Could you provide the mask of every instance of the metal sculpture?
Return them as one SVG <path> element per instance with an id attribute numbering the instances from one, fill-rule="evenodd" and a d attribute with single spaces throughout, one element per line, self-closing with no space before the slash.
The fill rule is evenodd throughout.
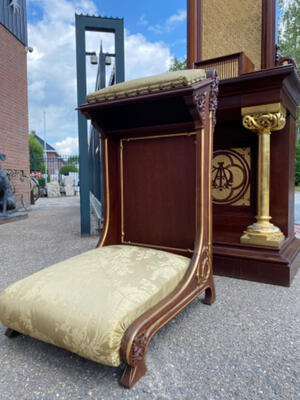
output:
<path id="1" fill-rule="evenodd" d="M 9 180 L 5 171 L 0 167 L 0 210 L 2 210 L 2 212 L 0 212 L 0 216 L 7 216 L 8 214 L 8 210 L 15 209 L 16 207 L 16 202 L 14 198 L 13 194 L 10 188 L 10 185 Z M 0 153 L 0 160 L 5 161 L 6 157 L 4 154 Z"/>

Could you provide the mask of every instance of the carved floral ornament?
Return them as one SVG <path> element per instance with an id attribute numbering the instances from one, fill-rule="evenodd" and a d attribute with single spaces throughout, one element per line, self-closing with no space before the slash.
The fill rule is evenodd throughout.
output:
<path id="1" fill-rule="evenodd" d="M 218 100 L 219 86 L 219 79 L 217 74 L 216 71 L 214 71 L 212 87 L 210 95 L 209 109 L 212 114 L 212 120 L 213 128 L 215 127 L 216 123 L 216 113 L 218 104 Z"/>
<path id="2" fill-rule="evenodd" d="M 206 91 L 204 92 L 195 94 L 194 99 L 196 106 L 201 118 L 202 123 L 204 124 L 205 120 L 205 109 L 207 92 Z"/>
<path id="3" fill-rule="evenodd" d="M 144 357 L 144 356 L 146 349 L 148 339 L 147 336 L 146 331 L 143 331 L 137 335 L 134 340 L 132 344 L 131 351 L 131 362 L 134 366 L 138 361 L 141 361 Z"/>
<path id="4" fill-rule="evenodd" d="M 216 71 L 208 71 L 207 76 L 207 78 L 211 78 L 212 79 L 211 88 L 209 99 L 209 110 L 212 115 L 212 123 L 214 129 L 216 122 L 216 114 L 218 102 L 217 98 L 219 91 L 219 80 Z M 194 103 L 196 106 L 201 118 L 203 124 L 205 121 L 205 109 L 207 92 L 206 91 L 204 92 L 195 94 L 194 97 Z"/>
<path id="5" fill-rule="evenodd" d="M 197 284 L 200 286 L 205 284 L 210 276 L 212 263 L 211 244 L 208 244 L 210 245 L 204 247 L 202 254 L 202 261 L 199 265 L 196 274 Z"/>

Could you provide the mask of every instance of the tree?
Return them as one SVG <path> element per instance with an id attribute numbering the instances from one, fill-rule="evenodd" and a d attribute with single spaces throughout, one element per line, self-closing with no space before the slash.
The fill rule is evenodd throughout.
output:
<path id="1" fill-rule="evenodd" d="M 40 143 L 34 136 L 34 135 L 30 134 L 29 137 L 29 144 L 30 164 L 30 171 L 38 171 L 42 173 L 45 173 L 45 168 L 44 151 L 43 147 Z"/>
<path id="2" fill-rule="evenodd" d="M 300 143 L 298 139 L 296 146 L 296 154 L 295 177 L 295 185 L 298 186 L 300 185 Z"/>
<path id="3" fill-rule="evenodd" d="M 186 58 L 180 59 L 175 56 L 174 55 L 172 62 L 171 67 L 170 65 L 169 71 L 171 71 L 182 70 L 187 69 L 187 60 Z"/>
<path id="4" fill-rule="evenodd" d="M 77 155 L 73 155 L 69 157 L 67 161 L 67 164 L 71 164 L 77 167 L 79 164 L 79 156 Z"/>
<path id="5" fill-rule="evenodd" d="M 292 57 L 296 62 L 299 69 L 300 67 L 300 0 L 280 0 L 279 4 L 280 4 L 281 13 L 279 21 L 279 41 L 280 51 L 284 57 Z"/>
<path id="6" fill-rule="evenodd" d="M 63 175 L 68 176 L 70 172 L 76 172 L 74 173 L 78 172 L 78 168 L 75 165 L 68 163 L 66 164 L 60 168 L 60 174 Z"/>
<path id="7" fill-rule="evenodd" d="M 295 61 L 299 70 L 300 66 L 300 0 L 280 0 L 279 4 L 281 11 L 279 27 L 279 36 L 278 34 L 280 50 L 281 54 L 285 57 L 292 57 Z M 297 106 L 297 134 L 300 134 L 300 108 Z"/>

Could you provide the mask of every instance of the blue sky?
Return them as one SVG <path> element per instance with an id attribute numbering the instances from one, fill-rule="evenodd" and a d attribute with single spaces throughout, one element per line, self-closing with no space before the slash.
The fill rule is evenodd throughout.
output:
<path id="1" fill-rule="evenodd" d="M 98 12 L 102 16 L 110 16 L 124 18 L 125 27 L 130 34 L 140 33 L 146 37 L 150 42 L 163 41 L 172 49 L 172 53 L 177 56 L 182 57 L 186 56 L 186 0 L 174 0 L 170 1 L 156 0 L 149 1 L 145 0 L 96 0 L 92 2 L 96 7 Z M 42 20 L 44 13 L 43 1 L 35 0 L 29 0 L 28 5 L 28 23 L 35 24 Z M 68 1 L 76 7 L 79 11 L 81 6 L 77 7 L 78 1 Z M 85 7 L 85 11 L 88 11 L 89 7 Z"/>
<path id="2" fill-rule="evenodd" d="M 43 112 L 46 111 L 46 140 L 62 154 L 74 154 L 78 152 L 77 127 L 77 114 L 74 109 L 77 105 L 75 51 L 75 39 L 74 12 L 80 12 L 104 16 L 123 17 L 125 26 L 125 75 L 127 80 L 164 72 L 168 70 L 173 56 L 181 58 L 186 56 L 186 0 L 31 0 L 27 0 L 29 46 L 34 47 L 34 52 L 28 54 L 29 112 L 29 128 L 36 131 L 43 138 Z M 87 51 L 98 51 L 101 39 L 103 41 L 104 51 L 113 52 L 113 39 L 111 34 L 103 34 L 87 33 L 86 37 Z M 93 91 L 94 87 L 97 68 L 87 63 L 87 77 L 88 91 Z M 285 0 L 286 4 L 294 0 Z"/>
<path id="3" fill-rule="evenodd" d="M 28 0 L 27 4 L 28 22 L 28 35 L 29 45 L 34 48 L 33 53 L 28 54 L 29 112 L 29 120 L 30 130 L 34 130 L 43 138 L 43 112 L 46 112 L 46 141 L 56 147 L 61 154 L 77 153 L 77 116 L 74 110 L 76 106 L 75 30 L 74 25 L 74 13 L 79 12 L 124 18 L 125 32 L 125 69 L 126 79 L 133 79 L 139 77 L 167 71 L 173 56 L 186 57 L 186 0 L 159 1 L 155 0 L 57 0 Z M 101 35 L 89 33 L 86 38 L 87 50 L 97 51 L 102 39 L 105 51 L 113 51 L 113 44 L 112 35 L 106 34 Z M 88 81 L 88 91 L 93 90 L 96 71 L 96 67 L 87 63 Z"/>

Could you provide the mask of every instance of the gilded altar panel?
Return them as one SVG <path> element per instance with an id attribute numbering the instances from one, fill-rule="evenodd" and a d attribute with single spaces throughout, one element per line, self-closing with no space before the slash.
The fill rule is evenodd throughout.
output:
<path id="1" fill-rule="evenodd" d="M 215 150 L 213 154 L 212 169 L 212 191 L 213 203 L 219 205 L 244 206 L 250 206 L 250 184 L 251 162 L 251 147 L 245 148 L 233 148 L 221 150 Z"/>
<path id="2" fill-rule="evenodd" d="M 239 52 L 244 52 L 254 64 L 256 70 L 261 69 L 262 20 L 262 0 L 202 0 L 202 60 L 224 56 Z"/>

